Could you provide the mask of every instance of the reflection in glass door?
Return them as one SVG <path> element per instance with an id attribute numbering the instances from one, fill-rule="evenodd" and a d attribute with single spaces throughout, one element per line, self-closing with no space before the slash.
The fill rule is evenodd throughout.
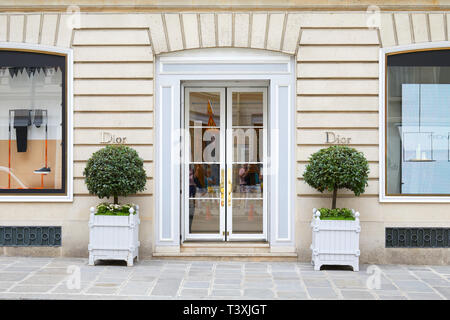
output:
<path id="1" fill-rule="evenodd" d="M 185 128 L 189 130 L 185 143 L 186 156 L 184 181 L 185 235 L 185 239 L 209 239 L 224 240 L 225 222 L 224 189 L 223 185 L 225 177 L 225 169 L 224 165 L 225 155 L 224 149 L 225 121 L 225 88 L 185 88 Z"/>
<path id="2" fill-rule="evenodd" d="M 228 169 L 227 174 L 227 228 L 229 240 L 266 239 L 266 190 L 263 183 L 264 179 L 266 156 L 267 108 L 267 92 L 265 88 L 227 88 L 227 165 Z"/>
<path id="3" fill-rule="evenodd" d="M 184 189 L 182 193 L 184 201 L 184 239 L 189 240 L 267 240 L 266 190 L 263 186 L 266 158 L 265 153 L 267 149 L 267 93 L 266 88 L 203 88 L 185 88 L 185 127 L 188 131 L 185 141 Z"/>

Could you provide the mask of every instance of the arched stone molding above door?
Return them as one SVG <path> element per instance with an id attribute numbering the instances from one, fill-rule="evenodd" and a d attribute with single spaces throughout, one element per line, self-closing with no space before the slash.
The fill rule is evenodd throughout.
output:
<path id="1" fill-rule="evenodd" d="M 443 12 L 392 12 L 390 13 L 382 13 L 380 21 L 380 37 L 382 47 L 388 47 L 418 43 L 442 41 L 448 41 L 449 15 Z"/>
<path id="2" fill-rule="evenodd" d="M 155 54 L 190 49 L 217 47 L 233 47 L 263 49 L 292 54 L 296 53 L 299 35 L 301 15 L 297 13 L 277 12 L 255 12 L 251 13 L 243 12 L 205 12 L 203 13 L 167 13 L 149 14 L 149 20 L 150 34 Z"/>
<path id="3" fill-rule="evenodd" d="M 71 47 L 71 41 L 73 25 L 72 21 L 74 16 L 68 13 L 32 13 L 28 14 L 13 13 L 9 14 L 0 14 L 0 41 L 9 42 L 35 44 L 60 47 L 61 48 L 67 48 Z"/>

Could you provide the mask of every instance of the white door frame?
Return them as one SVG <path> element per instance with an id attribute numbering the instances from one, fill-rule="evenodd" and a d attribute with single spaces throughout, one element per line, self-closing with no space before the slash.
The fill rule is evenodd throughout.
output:
<path id="1" fill-rule="evenodd" d="M 296 166 L 295 157 L 295 121 L 296 117 L 295 106 L 296 99 L 295 90 L 295 57 L 289 55 L 262 50 L 229 48 L 211 48 L 207 49 L 190 50 L 156 56 L 155 71 L 155 154 L 154 201 L 155 205 L 153 241 L 155 252 L 180 252 L 181 228 L 183 222 L 181 218 L 182 201 L 180 201 L 181 175 L 180 155 L 184 144 L 183 140 L 181 115 L 182 85 L 184 81 L 225 81 L 229 82 L 244 81 L 252 82 L 265 81 L 270 83 L 268 90 L 268 100 L 271 107 L 268 120 L 271 132 L 268 138 L 270 151 L 268 164 L 270 169 L 270 186 L 265 178 L 264 187 L 271 190 L 268 208 L 270 215 L 268 222 L 268 240 L 272 252 L 295 252 L 295 218 L 296 196 L 295 189 L 296 179 L 295 170 Z"/>
<path id="2" fill-rule="evenodd" d="M 247 86 L 239 86 L 240 82 L 234 83 L 232 87 L 228 82 L 220 82 L 215 82 L 203 83 L 199 87 L 199 83 L 184 83 L 182 86 L 182 95 L 184 98 L 183 106 L 184 110 L 183 114 L 184 132 L 187 137 L 189 134 L 189 92 L 220 92 L 220 129 L 221 133 L 220 144 L 220 182 L 224 187 L 224 205 L 220 205 L 220 230 L 218 234 L 197 233 L 193 234 L 189 232 L 189 198 L 187 195 L 189 188 L 189 172 L 188 163 L 191 162 L 187 158 L 190 154 L 190 139 L 184 139 L 184 150 L 182 154 L 182 183 L 183 187 L 181 195 L 183 206 L 182 213 L 183 217 L 182 222 L 182 241 L 188 240 L 209 241 L 207 240 L 224 241 L 237 241 L 268 240 L 267 233 L 268 209 L 267 211 L 268 196 L 267 187 L 263 189 L 263 232 L 260 234 L 242 234 L 244 233 L 233 234 L 232 225 L 232 198 L 228 190 L 230 184 L 233 154 L 232 121 L 232 94 L 235 92 L 263 92 L 263 175 L 264 179 L 269 179 L 264 175 L 267 171 L 267 153 L 268 149 L 267 136 L 268 129 L 267 119 L 268 115 L 267 88 L 263 83 L 253 82 L 253 85 L 257 84 L 260 86 L 254 87 L 249 87 L 250 83 L 242 82 Z M 227 92 L 226 106 L 225 103 L 225 89 Z M 225 160 L 225 152 L 227 156 Z M 222 169 L 224 174 L 222 177 Z M 225 238 L 225 231 L 227 234 Z"/>

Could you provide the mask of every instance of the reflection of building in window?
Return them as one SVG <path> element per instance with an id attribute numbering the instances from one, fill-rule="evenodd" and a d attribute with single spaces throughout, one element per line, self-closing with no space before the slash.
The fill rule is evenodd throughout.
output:
<path id="1" fill-rule="evenodd" d="M 0 192 L 31 193 L 41 192 L 65 193 L 65 168 L 63 160 L 65 156 L 64 132 L 65 120 L 65 56 L 56 56 L 26 52 L 1 51 L 0 57 Z M 18 61 L 23 65 L 17 65 Z"/>
<path id="2" fill-rule="evenodd" d="M 424 195 L 435 195 L 450 194 L 450 160 L 449 156 L 450 104 L 450 52 L 443 50 L 435 50 L 392 55 L 387 57 L 387 119 L 386 135 L 387 139 L 386 152 L 386 182 L 388 194 Z"/>

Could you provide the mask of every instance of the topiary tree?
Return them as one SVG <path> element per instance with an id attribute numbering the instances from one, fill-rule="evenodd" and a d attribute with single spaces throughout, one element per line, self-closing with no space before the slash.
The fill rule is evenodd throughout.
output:
<path id="1" fill-rule="evenodd" d="M 307 184 L 321 192 L 326 191 L 333 191 L 332 205 L 332 209 L 336 209 L 337 190 L 345 188 L 351 190 L 357 196 L 364 192 L 367 185 L 369 169 L 368 163 L 363 153 L 346 146 L 337 145 L 322 149 L 315 153 L 309 158 L 309 162 L 303 175 L 304 179 Z"/>
<path id="2" fill-rule="evenodd" d="M 118 204 L 118 196 L 126 196 L 145 190 L 146 178 L 146 174 L 143 165 L 143 161 L 135 150 L 129 147 L 122 145 L 109 145 L 92 154 L 88 161 L 83 173 L 85 177 L 85 182 L 90 193 L 96 195 L 100 198 L 114 196 L 114 204 Z"/>

